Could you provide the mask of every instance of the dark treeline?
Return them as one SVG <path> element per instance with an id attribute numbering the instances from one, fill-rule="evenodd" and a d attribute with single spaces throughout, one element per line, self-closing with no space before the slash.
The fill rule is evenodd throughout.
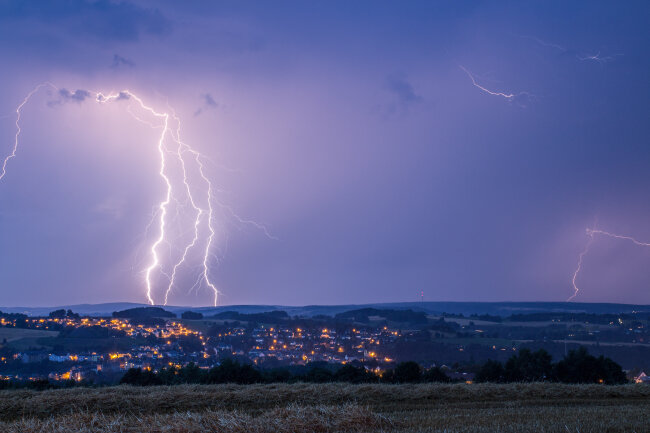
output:
<path id="1" fill-rule="evenodd" d="M 120 383 L 144 386 L 153 385 L 196 384 L 213 384 L 230 383 L 245 384 L 286 382 L 284 383 L 303 382 L 319 383 L 336 382 L 361 383 L 404 383 L 427 382 L 450 382 L 452 381 L 438 366 L 424 371 L 416 362 L 404 362 L 397 365 L 394 369 L 384 372 L 381 376 L 377 375 L 361 366 L 345 365 L 339 367 L 328 364 L 296 369 L 289 368 L 259 369 L 249 364 L 243 364 L 231 359 L 226 359 L 219 365 L 208 370 L 200 368 L 192 363 L 180 368 L 165 368 L 158 372 L 136 368 L 127 371 Z"/>
<path id="2" fill-rule="evenodd" d="M 388 384 L 411 383 L 448 383 L 460 381 L 451 378 L 439 367 L 425 369 L 415 362 L 410 361 L 401 363 L 379 375 L 360 366 L 348 364 L 341 366 L 324 363 L 316 363 L 312 366 L 298 366 L 270 369 L 260 369 L 250 364 L 241 363 L 232 359 L 225 359 L 221 364 L 210 369 L 202 369 L 192 363 L 180 368 L 171 367 L 155 372 L 147 369 L 131 368 L 122 376 L 120 383 L 140 386 L 190 384 L 213 384 L 230 383 L 243 384 L 266 383 L 292 383 L 299 382 L 318 383 L 341 382 L 357 384 L 366 383 L 383 383 Z M 476 382 L 510 383 L 515 382 L 555 382 L 575 384 L 586 383 L 619 384 L 627 383 L 626 377 L 620 366 L 608 358 L 589 355 L 585 348 L 580 348 L 571 352 L 557 363 L 551 363 L 551 356 L 544 350 L 531 351 L 523 348 L 518 354 L 511 357 L 505 364 L 490 360 L 477 367 Z M 32 381 L 0 381 L 0 389 L 19 389 L 26 388 L 39 390 L 83 386 L 104 386 L 116 382 L 96 383 L 89 381 L 51 381 L 46 378 Z"/>
<path id="3" fill-rule="evenodd" d="M 362 366 L 344 365 L 339 367 L 326 364 L 312 367 L 294 368 L 259 369 L 249 364 L 242 364 L 235 360 L 228 359 L 208 370 L 200 368 L 192 363 L 182 368 L 165 368 L 158 372 L 139 369 L 129 369 L 119 383 L 144 386 L 153 385 L 238 383 L 239 384 L 291 382 L 309 382 L 316 383 L 337 382 L 360 383 L 404 383 L 435 382 L 446 383 L 454 381 L 439 367 L 424 369 L 418 364 L 412 361 L 399 363 L 395 368 L 386 371 L 379 375 L 367 370 Z M 551 362 L 551 356 L 544 349 L 533 352 L 523 348 L 517 355 L 513 355 L 505 364 L 495 361 L 489 360 L 481 366 L 475 378 L 476 382 L 494 382 L 498 383 L 519 382 L 542 382 L 623 384 L 628 381 L 620 366 L 608 358 L 591 356 L 584 347 L 571 352 L 563 359 L 555 364 Z"/>
<path id="4" fill-rule="evenodd" d="M 620 365 L 608 358 L 602 356 L 598 357 L 591 356 L 583 346 L 569 352 L 563 359 L 556 363 L 552 363 L 552 357 L 547 351 L 540 349 L 534 352 L 525 348 L 520 350 L 518 354 L 513 356 L 504 364 L 497 361 L 489 360 L 482 365 L 475 378 L 476 382 L 495 382 L 499 383 L 516 382 L 550 381 L 566 383 L 590 383 L 621 384 L 627 382 L 627 378 Z"/>

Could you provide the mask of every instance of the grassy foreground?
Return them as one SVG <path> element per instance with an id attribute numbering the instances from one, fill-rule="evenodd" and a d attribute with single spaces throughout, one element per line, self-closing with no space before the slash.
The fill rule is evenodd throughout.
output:
<path id="1" fill-rule="evenodd" d="M 650 385 L 602 386 L 598 385 L 537 384 L 467 384 L 369 385 L 332 384 L 224 385 L 195 385 L 139 388 L 127 386 L 93 389 L 80 388 L 48 391 L 14 390 L 0 392 L 0 432 L 249 432 L 253 433 L 362 432 L 638 432 L 649 431 Z"/>

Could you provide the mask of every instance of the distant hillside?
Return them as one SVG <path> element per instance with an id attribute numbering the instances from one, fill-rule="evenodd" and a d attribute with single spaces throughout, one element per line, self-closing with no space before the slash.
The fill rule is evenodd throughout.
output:
<path id="1" fill-rule="evenodd" d="M 560 312 L 604 314 L 612 314 L 638 312 L 650 312 L 650 305 L 603 303 L 547 302 L 406 302 L 404 303 L 381 303 L 369 304 L 293 306 L 271 305 L 234 305 L 211 307 L 164 306 L 165 310 L 172 312 L 179 316 L 186 311 L 193 311 L 202 313 L 206 317 L 229 311 L 245 314 L 256 314 L 279 310 L 285 311 L 292 316 L 298 316 L 312 317 L 316 315 L 324 315 L 333 316 L 353 310 L 372 308 L 378 309 L 409 310 L 431 314 L 447 313 L 468 315 L 473 314 L 488 314 L 498 316 L 509 316 L 513 314 L 529 313 Z M 71 310 L 82 315 L 110 317 L 114 311 L 124 310 L 141 307 L 151 307 L 147 304 L 127 303 L 106 303 L 102 304 L 85 304 L 45 307 L 0 307 L 0 311 L 8 313 L 20 313 L 32 316 L 47 316 L 51 311 L 60 309 Z"/>
<path id="2" fill-rule="evenodd" d="M 119 311 L 112 312 L 112 316 L 116 318 L 128 318 L 132 319 L 153 318 L 175 318 L 176 314 L 165 310 L 159 307 L 137 307 Z"/>

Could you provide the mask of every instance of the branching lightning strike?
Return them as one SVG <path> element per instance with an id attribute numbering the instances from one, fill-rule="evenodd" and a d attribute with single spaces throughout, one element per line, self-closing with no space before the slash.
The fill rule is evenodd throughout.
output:
<path id="1" fill-rule="evenodd" d="M 458 67 L 465 72 L 472 82 L 473 86 L 490 95 L 495 96 L 499 96 L 504 98 L 511 102 L 521 98 L 527 98 L 533 96 L 527 92 L 512 93 L 496 92 L 488 89 L 478 83 L 475 78 L 474 75 L 461 65 Z"/>
<path id="2" fill-rule="evenodd" d="M 589 238 L 583 250 L 579 255 L 577 267 L 573 274 L 572 280 L 572 284 L 574 291 L 573 295 L 568 298 L 566 302 L 572 301 L 578 294 L 580 290 L 577 285 L 577 278 L 582 269 L 584 256 L 588 253 L 596 235 L 600 235 L 623 240 L 627 240 L 639 246 L 650 247 L 650 243 L 642 242 L 632 237 L 628 236 L 620 235 L 604 231 L 603 230 L 587 228 L 586 233 Z"/>
<path id="3" fill-rule="evenodd" d="M 63 97 L 76 96 L 75 100 L 82 101 L 88 96 L 93 97 L 95 102 L 102 104 L 123 100 L 130 100 L 127 111 L 135 120 L 154 129 L 162 129 L 156 144 L 160 159 L 159 175 L 163 181 L 166 189 L 164 198 L 158 203 L 151 224 L 157 219 L 159 234 L 148 249 L 152 260 L 144 270 L 147 300 L 150 304 L 155 305 L 155 272 L 168 279 L 163 301 L 166 306 L 170 294 L 177 283 L 178 273 L 181 267 L 187 264 L 190 251 L 203 243 L 200 271 L 192 290 L 203 283 L 213 294 L 213 303 L 217 305 L 219 291 L 210 276 L 210 262 L 216 234 L 214 223 L 214 208 L 215 204 L 227 210 L 239 223 L 251 225 L 263 231 L 265 235 L 272 238 L 265 226 L 255 222 L 243 219 L 236 215 L 229 206 L 219 202 L 214 195 L 213 185 L 206 172 L 202 154 L 180 139 L 181 120 L 174 112 L 160 112 L 148 105 L 138 96 L 129 90 L 112 93 L 78 91 L 73 94 L 50 83 L 46 82 L 35 87 L 16 108 L 16 132 L 14 142 L 9 155 L 3 160 L 0 175 L 0 181 L 5 176 L 8 162 L 16 156 L 19 146 L 19 138 L 22 130 L 20 124 L 22 109 L 34 95 L 44 88 L 49 88 L 57 92 Z M 177 197 L 182 195 L 190 204 L 192 215 L 192 239 L 181 247 L 182 253 L 171 269 L 171 273 L 164 271 L 160 253 L 161 244 L 172 244 L 168 238 L 169 212 L 170 205 L 174 202 L 179 210 L 180 203 Z M 168 155 L 176 158 L 181 167 L 183 192 L 177 192 L 170 177 Z M 135 101 L 136 108 L 149 115 L 153 121 L 144 119 L 131 110 L 131 101 Z M 190 179 L 190 170 L 199 177 L 203 185 L 195 185 Z M 197 190 L 202 193 L 197 197 Z"/>

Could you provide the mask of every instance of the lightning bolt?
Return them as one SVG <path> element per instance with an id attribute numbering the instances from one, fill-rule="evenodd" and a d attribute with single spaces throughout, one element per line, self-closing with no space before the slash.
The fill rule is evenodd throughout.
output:
<path id="1" fill-rule="evenodd" d="M 224 209 L 239 223 L 251 225 L 259 229 L 268 237 L 274 239 L 263 225 L 240 217 L 228 206 L 218 201 L 214 194 L 213 184 L 207 174 L 203 159 L 203 155 L 181 139 L 181 120 L 171 109 L 167 112 L 159 112 L 130 90 L 125 90 L 118 92 L 106 94 L 100 92 L 83 92 L 82 102 L 86 94 L 94 97 L 94 101 L 100 104 L 105 104 L 121 100 L 130 100 L 126 111 L 137 121 L 154 129 L 161 129 L 157 142 L 157 150 L 160 158 L 159 175 L 165 186 L 164 198 L 157 205 L 151 221 L 147 226 L 147 231 L 157 220 L 158 235 L 149 248 L 150 262 L 144 270 L 145 292 L 147 300 L 151 305 L 155 305 L 154 273 L 158 273 L 167 279 L 168 283 L 164 293 L 164 306 L 177 281 L 178 270 L 188 261 L 189 252 L 203 242 L 200 276 L 190 291 L 204 283 L 213 294 L 213 305 L 217 305 L 219 292 L 216 285 L 211 278 L 210 265 L 216 234 L 214 223 L 215 204 Z M 171 252 L 172 242 L 169 238 L 168 229 L 170 225 L 170 207 L 174 201 L 178 218 L 182 204 L 175 196 L 179 195 L 186 197 L 193 216 L 191 225 L 192 239 L 183 245 L 181 257 L 172 265 L 171 272 L 164 271 L 160 251 L 162 244 L 168 244 Z M 43 87 L 48 87 L 58 92 L 63 97 L 69 97 L 70 93 L 47 82 L 35 87 L 16 108 L 16 131 L 15 138 L 10 154 L 3 160 L 0 181 L 5 175 L 8 162 L 17 155 L 21 130 L 20 122 L 23 108 Z M 175 190 L 168 165 L 168 155 L 177 158 L 181 168 L 183 188 L 181 193 Z M 193 185 L 189 174 L 192 169 L 201 178 L 202 186 Z M 133 101 L 141 111 L 149 115 L 155 122 L 145 119 L 131 109 Z M 201 202 L 196 194 L 197 188 L 201 193 Z"/>
<path id="2" fill-rule="evenodd" d="M 576 282 L 579 274 L 582 268 L 583 260 L 584 256 L 589 252 L 590 247 L 594 240 L 593 231 L 590 229 L 586 229 L 586 233 L 589 238 L 583 250 L 579 255 L 577 268 L 574 272 L 572 279 L 572 283 L 574 291 L 574 294 L 567 299 L 567 302 L 571 301 L 579 294 L 579 289 Z"/>
<path id="3" fill-rule="evenodd" d="M 213 219 L 213 190 L 212 183 L 205 173 L 203 162 L 201 160 L 201 154 L 193 149 L 180 139 L 180 133 L 181 123 L 179 117 L 173 115 L 178 125 L 174 139 L 178 146 L 178 157 L 181 162 L 184 183 L 190 203 L 196 214 L 196 218 L 194 222 L 194 236 L 191 242 L 186 245 L 179 261 L 177 261 L 173 268 L 170 282 L 166 291 L 164 305 L 167 305 L 168 297 L 174 286 L 178 269 L 186 261 L 188 252 L 195 246 L 199 238 L 199 227 L 204 213 L 207 214 L 207 227 L 209 233 L 204 251 L 202 263 L 203 267 L 201 278 L 205 283 L 214 293 L 214 304 L 216 307 L 219 292 L 216 286 L 210 279 L 208 261 L 209 261 L 211 248 L 214 240 L 215 230 L 212 223 Z M 198 168 L 198 173 L 207 187 L 207 209 L 200 208 L 196 203 L 193 197 L 188 179 L 185 158 L 186 153 L 191 154 Z M 190 289 L 194 288 L 199 281 Z"/>
<path id="4" fill-rule="evenodd" d="M 612 56 L 601 56 L 601 55 L 600 51 L 593 55 L 586 54 L 583 56 L 577 56 L 578 59 L 582 61 L 593 61 L 597 62 L 602 65 L 605 63 L 609 62 L 614 61 L 616 56 L 621 56 L 624 54 L 615 54 Z"/>
<path id="5" fill-rule="evenodd" d="M 537 37 L 533 36 L 525 35 L 521 35 L 522 38 L 532 40 L 542 46 L 556 49 L 564 53 L 568 50 L 564 47 L 558 44 L 547 42 Z"/>
<path id="6" fill-rule="evenodd" d="M 34 94 L 44 87 L 49 86 L 56 89 L 52 84 L 48 83 L 41 83 L 32 90 L 23 100 L 17 107 L 15 111 L 16 115 L 16 119 L 15 123 L 16 129 L 15 138 L 12 150 L 10 154 L 5 158 L 3 162 L 2 167 L 0 174 L 0 180 L 2 180 L 6 174 L 6 167 L 9 160 L 15 157 L 18 149 L 19 143 L 19 137 L 21 133 L 20 120 L 23 107 L 27 104 Z"/>
<path id="7" fill-rule="evenodd" d="M 616 239 L 627 240 L 639 246 L 650 247 L 650 243 L 643 242 L 629 236 L 615 234 L 602 230 L 587 228 L 586 233 L 589 239 L 583 251 L 580 253 L 577 267 L 573 274 L 572 283 L 574 291 L 574 294 L 567 299 L 567 302 L 571 301 L 578 295 L 579 291 L 576 281 L 580 272 L 581 272 L 584 256 L 589 252 L 590 247 L 594 240 L 595 235 L 601 235 Z"/>
<path id="8" fill-rule="evenodd" d="M 495 96 L 499 96 L 504 98 L 511 102 L 515 100 L 520 97 L 529 97 L 534 96 L 527 92 L 512 93 L 496 92 L 488 89 L 478 83 L 475 78 L 474 75 L 461 65 L 458 67 L 465 72 L 472 82 L 473 86 L 490 95 Z"/>

